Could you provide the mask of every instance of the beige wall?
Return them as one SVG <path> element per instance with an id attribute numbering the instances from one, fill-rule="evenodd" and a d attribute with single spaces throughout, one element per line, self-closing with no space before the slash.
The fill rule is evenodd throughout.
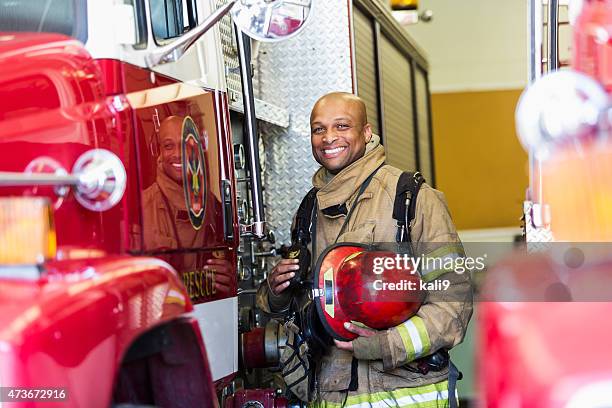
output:
<path id="1" fill-rule="evenodd" d="M 452 215 L 458 229 L 471 229 L 516 226 L 520 226 L 521 207 L 526 187 L 528 183 L 527 156 L 516 138 L 514 128 L 514 110 L 521 91 L 516 90 L 471 92 L 439 93 L 432 96 L 435 165 L 437 185 L 446 195 Z"/>
<path id="2" fill-rule="evenodd" d="M 426 52 L 431 66 L 430 76 L 432 92 L 449 92 L 470 90 L 519 89 L 527 84 L 527 0 L 420 0 L 419 5 L 420 10 L 431 9 L 435 15 L 431 23 L 420 23 L 406 28 L 408 32 Z"/>
<path id="3" fill-rule="evenodd" d="M 518 98 L 527 81 L 527 0 L 420 0 L 420 10 L 431 9 L 434 13 L 433 21 L 407 27 L 408 32 L 426 52 L 430 65 L 430 86 L 432 93 L 432 104 L 434 147 L 437 186 L 446 194 L 452 215 L 459 229 L 474 229 L 519 226 L 525 190 L 528 184 L 527 167 L 527 156 L 518 142 L 514 127 L 514 112 Z"/>

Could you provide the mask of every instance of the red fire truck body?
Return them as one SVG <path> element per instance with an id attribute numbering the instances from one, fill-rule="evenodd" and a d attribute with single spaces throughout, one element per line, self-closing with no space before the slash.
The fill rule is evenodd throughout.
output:
<path id="1" fill-rule="evenodd" d="M 178 343 L 171 348 L 185 371 L 196 371 L 195 375 L 184 375 L 174 366 L 175 374 L 186 384 L 196 382 L 198 392 L 186 391 L 185 397 L 167 396 L 174 406 L 189 406 L 193 398 L 212 404 L 216 394 L 211 384 L 210 367 L 196 318 L 185 314 L 193 311 L 192 299 L 199 304 L 237 297 L 236 253 L 238 224 L 233 206 L 223 208 L 222 193 L 235 202 L 231 135 L 228 125 L 227 95 L 222 91 L 197 88 L 118 60 L 92 58 L 79 42 L 64 36 L 51 34 L 4 33 L 0 42 L 1 90 L 2 98 L 0 132 L 1 170 L 12 172 L 52 172 L 71 169 L 81 154 L 92 149 L 106 149 L 119 157 L 128 174 L 125 197 L 114 207 L 102 212 L 94 212 L 78 203 L 73 196 L 59 197 L 52 187 L 7 187 L 0 190 L 3 197 L 46 196 L 53 203 L 57 238 L 57 257 L 37 267 L 37 275 L 24 280 L 19 267 L 6 272 L 0 282 L 0 355 L 0 378 L 2 387 L 59 387 L 67 389 L 69 406 L 108 406 L 118 373 L 131 345 L 142 335 L 160 327 L 168 328 L 165 335 L 155 335 Z M 160 146 L 147 135 L 155 134 L 155 126 L 171 115 L 192 118 L 205 144 L 201 165 L 205 166 L 205 206 L 200 238 L 182 247 L 161 244 L 142 233 L 149 230 L 143 224 L 143 192 L 154 183 Z M 149 369 L 150 378 L 159 392 L 164 393 L 163 383 L 176 382 L 165 373 L 160 379 Z M 233 316 L 210 316 L 215 319 Z"/>
<path id="2" fill-rule="evenodd" d="M 605 406 L 610 400 L 612 350 L 607 347 L 610 336 L 610 327 L 602 322 L 610 314 L 609 291 L 610 283 L 610 262 L 602 262 L 573 269 L 544 256 L 520 256 L 495 267 L 489 278 L 499 283 L 487 287 L 486 293 L 504 292 L 518 294 L 530 301 L 520 301 L 507 294 L 505 302 L 482 302 L 479 317 L 479 343 L 485 352 L 478 362 L 478 380 L 481 404 L 487 407 L 588 407 Z M 561 276 L 570 276 L 563 286 L 560 280 Z M 596 290 L 597 285 L 605 289 Z"/>

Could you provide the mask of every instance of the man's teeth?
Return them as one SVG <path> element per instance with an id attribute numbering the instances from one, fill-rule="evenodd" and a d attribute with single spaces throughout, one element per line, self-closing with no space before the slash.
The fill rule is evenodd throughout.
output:
<path id="1" fill-rule="evenodd" d="M 324 152 L 326 154 L 334 154 L 344 150 L 347 147 L 337 147 L 339 148 L 329 149 L 325 149 Z"/>
<path id="2" fill-rule="evenodd" d="M 172 164 L 173 167 L 177 168 L 181 168 L 182 166 L 180 163 L 178 164 Z"/>

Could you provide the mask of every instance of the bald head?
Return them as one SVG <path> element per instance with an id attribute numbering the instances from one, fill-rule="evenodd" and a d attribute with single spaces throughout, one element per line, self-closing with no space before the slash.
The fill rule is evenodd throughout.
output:
<path id="1" fill-rule="evenodd" d="M 367 122 L 367 115 L 366 106 L 363 100 L 359 97 L 351 93 L 343 92 L 333 92 L 325 95 L 318 99 L 313 108 L 311 113 L 310 122 L 312 123 L 317 111 L 323 109 L 330 104 L 341 102 L 344 102 L 352 112 L 361 125 L 365 125 Z"/>
<path id="2" fill-rule="evenodd" d="M 183 118 L 179 116 L 173 115 L 167 117 L 161 122 L 159 131 L 160 139 L 162 139 L 166 136 L 172 136 L 176 137 L 176 135 L 180 135 L 182 130 Z"/>
<path id="3" fill-rule="evenodd" d="M 366 145 L 372 138 L 371 126 L 367 123 L 367 119 L 365 103 L 358 97 L 350 93 L 334 92 L 324 96 L 315 103 L 310 117 L 312 150 L 315 160 L 333 174 L 336 174 L 365 155 Z"/>

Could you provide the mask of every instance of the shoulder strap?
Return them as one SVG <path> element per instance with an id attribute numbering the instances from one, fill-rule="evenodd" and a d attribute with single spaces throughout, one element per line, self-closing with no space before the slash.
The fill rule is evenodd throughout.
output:
<path id="1" fill-rule="evenodd" d="M 317 189 L 313 187 L 305 196 L 299 206 L 296 215 L 296 220 L 295 225 L 291 233 L 292 243 L 300 243 L 307 246 L 311 239 L 310 231 L 312 218 L 312 213 L 315 205 Z"/>
<path id="2" fill-rule="evenodd" d="M 399 177 L 396 189 L 396 193 L 393 210 L 393 217 L 397 222 L 397 229 L 396 242 L 410 242 L 410 222 L 415 218 L 417 197 L 421 186 L 425 181 L 420 172 L 403 172 Z"/>

